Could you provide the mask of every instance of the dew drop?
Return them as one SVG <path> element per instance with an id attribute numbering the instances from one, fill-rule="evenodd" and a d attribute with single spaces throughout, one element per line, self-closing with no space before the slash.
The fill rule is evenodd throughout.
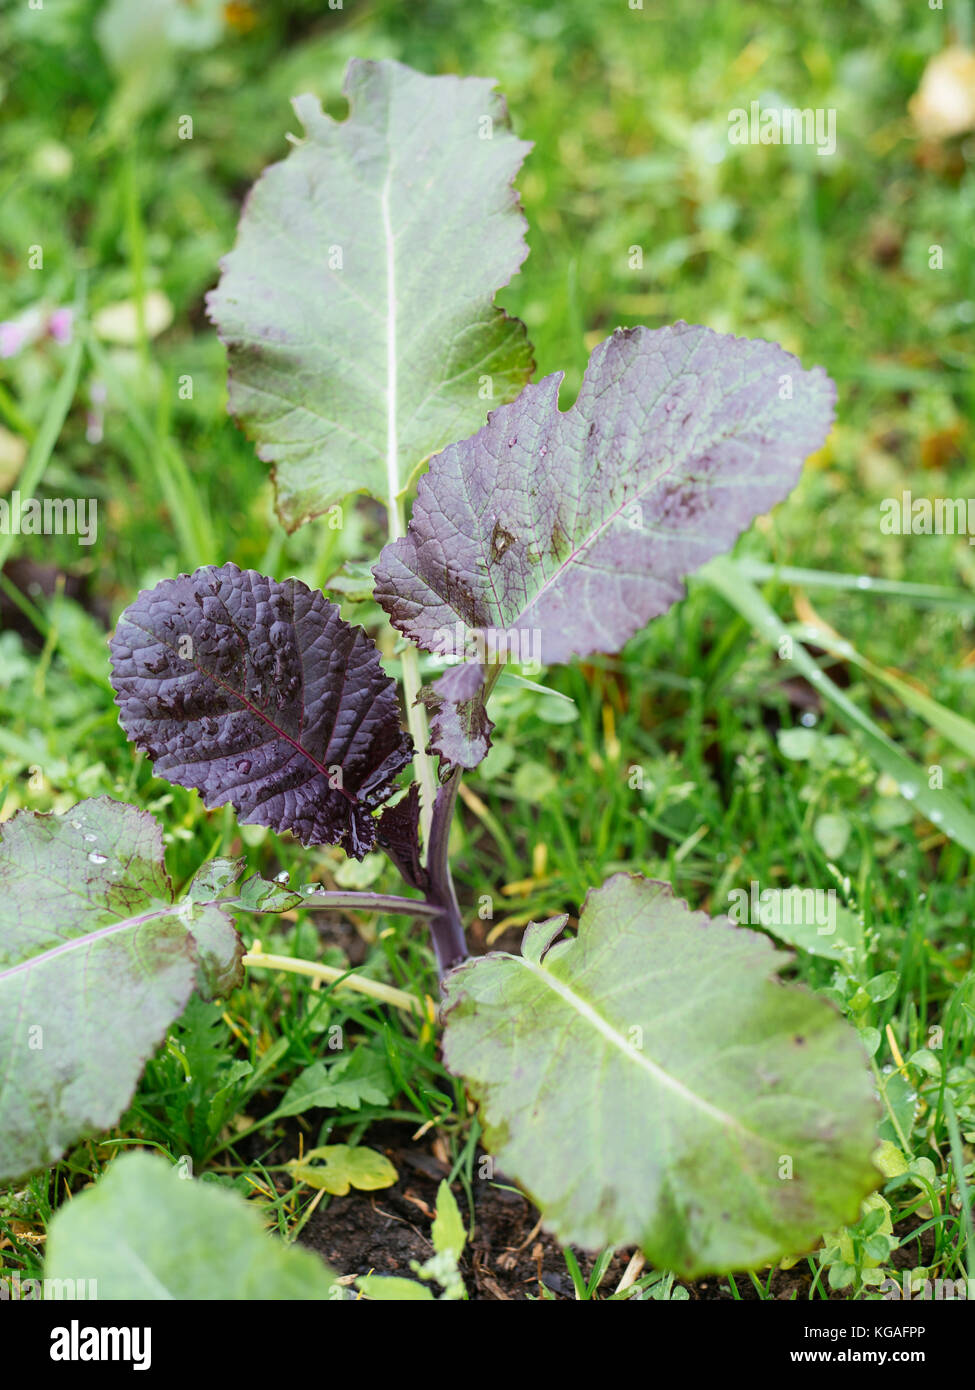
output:
<path id="1" fill-rule="evenodd" d="M 943 813 L 937 809 L 930 812 L 929 817 L 930 821 L 935 824 L 940 824 L 943 820 Z"/>
<path id="2" fill-rule="evenodd" d="M 912 800 L 916 797 L 918 788 L 913 784 L 905 783 L 900 785 L 899 789 L 901 794 L 905 799 Z"/>
<path id="3" fill-rule="evenodd" d="M 800 715 L 800 722 L 805 728 L 813 728 L 818 722 L 817 715 L 809 710 Z"/>
<path id="4" fill-rule="evenodd" d="M 277 874 L 274 881 L 280 884 L 285 884 L 289 882 L 290 875 L 288 870 L 283 870 Z"/>
<path id="5" fill-rule="evenodd" d="M 873 581 L 869 576 L 858 576 L 856 583 L 857 588 L 862 589 L 868 589 L 872 587 Z"/>
<path id="6" fill-rule="evenodd" d="M 71 823 L 72 828 L 76 830 L 81 829 L 81 822 L 76 820 L 72 820 Z"/>
<path id="7" fill-rule="evenodd" d="M 88 856 L 89 861 L 94 864 L 103 864 L 107 862 L 107 856 L 94 852 L 90 852 Z"/>
<path id="8" fill-rule="evenodd" d="M 243 760 L 237 763 L 236 768 L 237 772 L 243 775 L 247 775 L 251 769 L 251 762 L 247 760 Z"/>
<path id="9" fill-rule="evenodd" d="M 84 838 L 85 842 L 94 843 L 97 837 L 93 834 L 85 834 Z"/>

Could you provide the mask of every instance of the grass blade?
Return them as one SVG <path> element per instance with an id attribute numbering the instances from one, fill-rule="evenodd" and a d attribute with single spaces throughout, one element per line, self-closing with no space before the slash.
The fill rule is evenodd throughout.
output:
<path id="1" fill-rule="evenodd" d="M 747 577 L 737 563 L 722 556 L 698 572 L 767 642 L 778 648 L 784 636 L 789 636 L 792 648 L 791 664 L 810 681 L 845 723 L 858 730 L 875 765 L 897 781 L 904 796 L 915 804 L 931 822 L 971 853 L 975 853 L 975 815 L 950 791 L 929 788 L 925 770 L 904 753 L 867 714 L 824 674 L 804 646 L 789 633 L 787 627 Z"/>
<path id="2" fill-rule="evenodd" d="M 759 584 L 773 580 L 808 589 L 825 589 L 843 592 L 854 591 L 904 599 L 922 606 L 937 607 L 968 613 L 975 612 L 975 594 L 942 586 L 887 579 L 870 576 L 774 565 L 743 557 L 735 561 L 735 567 L 742 576 Z"/>
<path id="3" fill-rule="evenodd" d="M 17 490 L 23 500 L 31 498 L 43 477 L 51 458 L 76 392 L 84 350 L 84 342 L 80 335 L 74 338 L 60 379 L 52 395 L 40 426 L 35 436 L 23 471 L 17 482 Z M 0 535 L 0 570 L 6 562 L 15 536 L 19 530 L 19 515 L 16 521 L 11 515 L 10 531 Z M 80 280 L 76 297 L 75 308 L 76 322 L 83 311 L 85 294 L 84 280 Z"/>

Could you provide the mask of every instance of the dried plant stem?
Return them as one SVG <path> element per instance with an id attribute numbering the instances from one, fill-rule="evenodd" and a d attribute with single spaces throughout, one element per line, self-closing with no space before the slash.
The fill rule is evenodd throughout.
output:
<path id="1" fill-rule="evenodd" d="M 423 1017 L 427 1012 L 420 1000 L 402 990 L 338 968 L 303 959 L 266 953 L 258 949 L 244 955 L 243 964 L 251 968 L 266 968 L 304 975 L 335 986 L 355 990 L 404 1011 Z"/>

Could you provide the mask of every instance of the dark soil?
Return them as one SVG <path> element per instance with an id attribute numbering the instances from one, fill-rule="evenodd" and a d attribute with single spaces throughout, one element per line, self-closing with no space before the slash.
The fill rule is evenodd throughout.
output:
<path id="1" fill-rule="evenodd" d="M 347 1197 L 325 1199 L 311 1217 L 299 1238 L 340 1275 L 382 1274 L 413 1278 L 410 1261 L 424 1262 L 432 1253 L 430 1233 L 439 1182 L 448 1175 L 448 1164 L 427 1141 L 405 1143 L 401 1127 L 389 1123 L 372 1127 L 367 1142 L 386 1153 L 401 1176 L 394 1187 L 374 1193 L 351 1192 Z M 545 1298 L 575 1300 L 574 1288 L 558 1243 L 540 1228 L 538 1212 L 526 1198 L 508 1189 L 505 1178 L 496 1175 L 493 1181 L 474 1179 L 475 1232 L 461 1265 L 470 1300 L 511 1301 Z M 775 1300 L 808 1300 L 814 1278 L 804 1258 L 791 1270 L 775 1270 L 769 1292 Z M 692 1301 L 733 1300 L 728 1277 L 721 1276 L 684 1284 Z M 600 1286 L 604 1297 L 616 1289 L 632 1252 L 623 1250 L 615 1256 Z M 754 1301 L 759 1297 L 748 1275 L 736 1275 L 735 1282 L 741 1301 Z M 918 1262 L 915 1242 L 894 1255 L 893 1264 L 909 1268 Z M 587 1277 L 593 1268 L 594 1255 L 575 1251 L 583 1275 Z M 468 1214 L 464 1194 L 458 1183 L 454 1189 L 463 1214 Z M 831 1293 L 830 1298 L 843 1299 L 848 1295 Z M 759 1276 L 763 1287 L 769 1275 Z"/>
<path id="2" fill-rule="evenodd" d="M 430 1233 L 439 1182 L 448 1175 L 449 1165 L 424 1143 L 403 1143 L 399 1127 L 376 1125 L 369 1133 L 369 1144 L 384 1151 L 399 1171 L 400 1180 L 394 1187 L 375 1193 L 352 1193 L 319 1206 L 299 1237 L 337 1272 L 346 1275 L 374 1273 L 412 1277 L 410 1261 L 424 1262 L 433 1252 Z M 574 1299 L 574 1289 L 557 1241 L 540 1230 L 537 1211 L 524 1197 L 503 1187 L 503 1177 L 490 1181 L 474 1181 L 475 1235 L 462 1260 L 462 1270 L 471 1300 L 506 1301 L 548 1297 Z M 627 1266 L 628 1254 L 614 1258 L 603 1285 L 615 1287 Z M 579 1254 L 580 1267 L 586 1276 L 592 1270 L 593 1256 Z M 455 1190 L 462 1212 L 466 1214 L 464 1194 L 458 1183 Z"/>
<path id="3" fill-rule="evenodd" d="M 51 598 L 61 586 L 66 596 L 75 601 L 107 628 L 111 624 L 108 604 L 94 595 L 91 575 L 82 573 L 77 574 L 59 570 L 56 566 L 42 564 L 27 556 L 18 556 L 8 561 L 3 567 L 3 576 L 30 601 L 35 602 L 41 597 Z M 4 593 L 0 593 L 0 629 L 17 631 L 29 648 L 38 651 L 43 647 L 44 639 L 17 605 Z"/>

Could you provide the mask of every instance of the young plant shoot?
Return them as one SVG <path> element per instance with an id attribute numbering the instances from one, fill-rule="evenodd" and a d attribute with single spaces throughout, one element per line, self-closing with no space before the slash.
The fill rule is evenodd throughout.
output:
<path id="1" fill-rule="evenodd" d="M 335 122 L 307 95 L 293 103 L 304 132 L 285 159 L 266 170 L 250 195 L 208 310 L 229 355 L 229 408 L 272 470 L 278 516 L 289 531 L 322 518 L 357 492 L 384 504 L 389 538 L 372 568 L 374 594 L 400 639 L 396 680 L 385 673 L 375 641 L 321 592 L 228 563 L 161 581 L 123 611 L 111 642 L 112 681 L 124 731 L 162 778 L 197 791 L 209 809 L 231 804 L 240 822 L 290 832 L 305 846 L 338 845 L 354 859 L 381 848 L 403 880 L 398 893 L 299 893 L 253 876 L 241 883 L 242 863 L 211 860 L 177 901 L 163 864 L 161 828 L 149 814 L 102 797 L 60 817 L 21 813 L 4 826 L 0 856 L 0 1051 L 17 1059 L 18 1089 L 2 1093 L 0 1178 L 54 1163 L 71 1144 L 116 1122 L 146 1062 L 194 991 L 223 996 L 241 979 L 243 949 L 232 914 L 334 904 L 408 915 L 429 930 L 442 990 L 443 1057 L 479 1106 L 485 1146 L 506 1176 L 526 1189 L 561 1242 L 591 1248 L 638 1245 L 655 1265 L 687 1276 L 755 1267 L 813 1247 L 822 1233 L 852 1220 L 879 1177 L 871 1161 L 876 1119 L 872 1080 L 860 1039 L 829 1002 L 776 976 L 789 959 L 765 935 L 694 910 L 639 872 L 613 874 L 566 914 L 528 926 L 520 952 L 470 957 L 447 848 L 461 780 L 491 747 L 490 695 L 506 662 L 530 655 L 544 668 L 621 647 L 683 597 L 685 580 L 788 494 L 832 426 L 836 389 L 821 367 L 806 368 L 782 347 L 684 324 L 616 330 L 593 350 L 577 401 L 560 409 L 561 372 L 536 382 L 525 328 L 493 303 L 528 254 L 513 180 L 530 147 L 512 134 L 504 102 L 486 79 L 424 76 L 392 61 L 352 61 L 347 76 L 348 118 Z M 419 652 L 441 658 L 442 672 L 423 685 Z M 25 1019 L 47 1031 L 44 1050 L 32 1051 Z"/>

